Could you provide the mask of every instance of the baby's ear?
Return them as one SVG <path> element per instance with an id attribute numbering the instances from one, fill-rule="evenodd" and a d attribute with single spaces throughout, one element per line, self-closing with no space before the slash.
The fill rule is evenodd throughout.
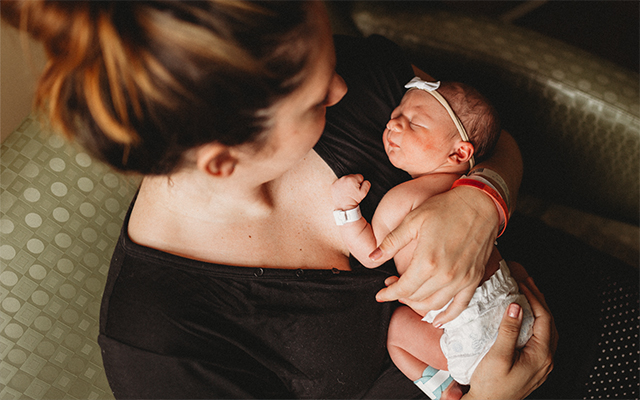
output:
<path id="1" fill-rule="evenodd" d="M 473 145 L 469 142 L 463 141 L 458 141 L 455 146 L 454 151 L 449 157 L 449 162 L 456 164 L 461 164 L 469 161 L 473 155 L 475 150 Z"/>

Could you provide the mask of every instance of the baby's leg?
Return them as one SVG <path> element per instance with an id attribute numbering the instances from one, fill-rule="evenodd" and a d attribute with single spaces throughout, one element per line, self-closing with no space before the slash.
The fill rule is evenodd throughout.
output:
<path id="1" fill-rule="evenodd" d="M 440 338 L 443 334 L 443 330 L 435 328 L 432 324 L 422 321 L 422 317 L 410 308 L 402 305 L 394 313 L 390 322 L 387 345 L 389 353 L 394 363 L 407 377 L 413 381 L 421 378 L 428 365 L 438 370 L 447 370 L 447 361 L 440 347 Z M 442 394 L 441 400 L 459 399 L 463 393 L 460 385 L 453 381 Z"/>
<path id="2" fill-rule="evenodd" d="M 447 370 L 447 361 L 440 347 L 440 338 L 443 334 L 443 330 L 435 328 L 432 324 L 422 321 L 422 317 L 410 308 L 402 305 L 394 313 L 391 319 L 388 334 L 387 344 L 389 353 L 397 367 L 411 380 L 419 379 L 427 366 L 431 366 L 439 370 Z"/>

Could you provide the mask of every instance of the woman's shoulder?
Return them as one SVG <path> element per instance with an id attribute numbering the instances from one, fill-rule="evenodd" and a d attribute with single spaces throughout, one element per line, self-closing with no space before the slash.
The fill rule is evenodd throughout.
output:
<path id="1" fill-rule="evenodd" d="M 376 57 L 390 53 L 396 53 L 396 55 L 403 57 L 403 50 L 393 41 L 383 36 L 376 34 L 374 34 L 366 37 L 362 37 L 345 35 L 334 35 L 334 41 L 337 53 L 340 54 L 341 52 L 345 54 L 353 53 L 354 51 L 367 52 Z"/>
<path id="2" fill-rule="evenodd" d="M 336 35 L 334 39 L 337 61 L 337 72 L 347 80 L 353 74 L 352 79 L 367 81 L 392 79 L 395 84 L 401 83 L 403 85 L 414 76 L 410 61 L 406 57 L 404 51 L 392 41 L 380 35 L 373 35 L 366 37 L 359 37 Z"/>

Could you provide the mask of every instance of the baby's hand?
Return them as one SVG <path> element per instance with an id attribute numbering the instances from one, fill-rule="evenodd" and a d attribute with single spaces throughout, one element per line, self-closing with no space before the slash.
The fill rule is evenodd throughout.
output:
<path id="1" fill-rule="evenodd" d="M 354 174 L 350 175 L 346 175 L 332 183 L 332 193 L 335 209 L 348 210 L 357 207 L 367 194 L 371 186 L 371 182 L 364 180 L 363 176 L 359 174 Z"/>

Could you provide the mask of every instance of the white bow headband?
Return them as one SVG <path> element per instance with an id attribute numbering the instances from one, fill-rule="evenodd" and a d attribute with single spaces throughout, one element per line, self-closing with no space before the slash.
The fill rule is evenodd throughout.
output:
<path id="1" fill-rule="evenodd" d="M 415 77 L 405 85 L 405 88 L 410 89 L 419 89 L 430 93 L 447 111 L 454 123 L 463 141 L 470 142 L 469 137 L 463 125 L 460 120 L 444 97 L 440 93 L 436 92 L 440 85 L 440 81 L 434 82 L 427 82 L 418 77 Z M 473 168 L 475 161 L 473 155 L 469 160 L 470 168 Z"/>

